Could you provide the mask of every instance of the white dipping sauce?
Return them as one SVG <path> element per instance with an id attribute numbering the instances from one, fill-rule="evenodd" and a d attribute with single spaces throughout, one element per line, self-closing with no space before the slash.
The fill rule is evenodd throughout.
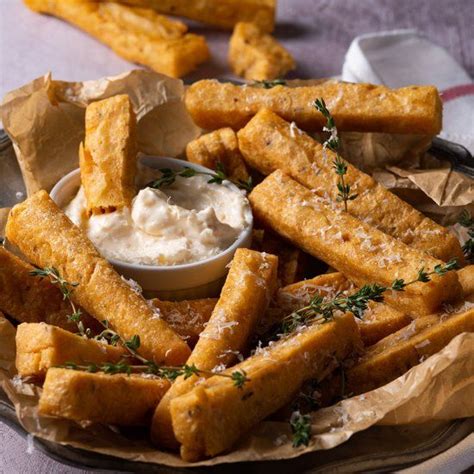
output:
<path id="1" fill-rule="evenodd" d="M 125 208 L 106 214 L 87 216 L 85 195 L 82 186 L 74 198 L 64 209 L 69 218 L 86 232 L 89 238 L 104 257 L 137 264 L 164 265 L 184 264 L 199 261 L 218 254 L 233 244 L 240 234 L 250 225 L 251 219 L 250 205 L 244 194 L 229 183 L 217 184 L 208 184 L 209 177 L 197 175 L 189 178 L 177 177 L 174 184 L 157 189 L 142 187 L 147 183 L 160 176 L 160 172 L 141 168 L 138 178 L 138 188 L 142 188 L 133 200 L 130 208 Z"/>

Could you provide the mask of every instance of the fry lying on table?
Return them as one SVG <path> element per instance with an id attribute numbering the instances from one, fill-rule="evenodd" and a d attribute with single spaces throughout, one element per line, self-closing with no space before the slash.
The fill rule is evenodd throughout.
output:
<path id="1" fill-rule="evenodd" d="M 75 25 L 110 47 L 115 53 L 129 61 L 148 66 L 155 71 L 174 77 L 182 77 L 209 59 L 209 50 L 204 37 L 186 32 L 188 28 L 181 22 L 172 20 L 158 14 L 152 10 L 125 5 L 113 2 L 99 2 L 92 0 L 24 0 L 25 4 L 34 11 L 55 16 Z"/>
<path id="2" fill-rule="evenodd" d="M 284 77 L 290 70 L 295 69 L 295 61 L 289 52 L 269 34 L 266 34 L 254 24 L 241 22 L 236 25 L 229 45 L 229 62 L 235 74 L 249 80 L 262 81 L 273 80 Z"/>
<path id="3" fill-rule="evenodd" d="M 248 165 L 268 176 L 248 195 L 256 218 L 266 228 L 255 231 L 254 249 L 237 249 L 219 298 L 179 302 L 147 301 L 129 286 L 99 254 L 82 230 L 74 225 L 43 190 L 11 209 L 5 234 L 25 260 L 0 247 L 0 310 L 19 322 L 16 337 L 18 374 L 43 385 L 38 410 L 41 415 L 123 426 L 145 426 L 151 429 L 151 441 L 159 447 L 178 450 L 185 461 L 195 461 L 227 451 L 251 428 L 292 402 L 306 382 L 318 382 L 324 404 L 342 395 L 372 390 L 399 376 L 449 343 L 457 334 L 474 330 L 474 313 L 471 301 L 474 288 L 474 265 L 454 271 L 463 260 L 461 247 L 445 228 L 439 226 L 377 184 L 372 178 L 344 162 L 337 152 L 337 141 L 320 145 L 270 110 L 261 110 L 237 136 L 232 129 L 218 129 L 187 145 L 188 159 L 216 169 L 221 165 L 232 170 L 232 179 L 249 180 Z M 126 95 L 91 104 L 86 112 L 86 137 L 81 149 L 81 173 L 90 213 L 107 213 L 127 204 L 134 194 L 133 172 L 135 168 L 134 115 Z M 390 92 L 392 99 L 402 96 L 414 102 L 411 120 L 432 131 L 437 127 L 438 102 L 430 88 Z M 338 271 L 296 282 L 299 257 L 309 254 Z M 372 121 L 385 115 L 387 125 L 400 111 L 385 107 L 373 111 Z M 245 100 L 260 100 L 260 92 L 232 91 Z M 195 115 L 208 113 L 196 108 L 196 96 L 202 84 L 189 93 Z M 329 116 L 323 102 L 318 102 L 324 119 L 312 112 L 310 119 L 319 123 Z M 292 93 L 307 99 L 312 91 L 333 86 L 323 85 Z M 351 112 L 342 123 L 360 122 L 360 115 Z M 312 428 L 308 425 L 302 443 L 309 443 Z M 365 90 L 374 99 L 384 88 Z M 336 118 L 347 112 L 344 105 L 336 108 Z M 353 96 L 352 85 L 345 85 L 343 92 Z M 343 388 L 338 371 L 344 371 L 346 383 Z M 284 266 L 268 250 L 281 255 Z M 205 84 L 219 91 L 221 85 Z M 414 106 L 424 100 L 426 108 Z"/>
<path id="4" fill-rule="evenodd" d="M 183 0 L 120 0 L 124 3 L 154 9 L 159 12 L 188 18 L 225 29 L 232 29 L 237 22 L 246 21 L 250 21 L 266 32 L 271 32 L 274 28 L 276 4 L 276 0 L 201 0 L 197 1 Z"/>

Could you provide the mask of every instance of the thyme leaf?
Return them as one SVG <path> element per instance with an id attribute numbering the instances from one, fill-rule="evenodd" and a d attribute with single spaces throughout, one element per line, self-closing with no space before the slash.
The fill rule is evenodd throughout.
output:
<path id="1" fill-rule="evenodd" d="M 303 415 L 298 410 L 292 413 L 290 420 L 290 424 L 293 435 L 293 447 L 298 447 L 303 445 L 307 447 L 311 438 L 311 419 L 309 415 Z"/>
<path id="2" fill-rule="evenodd" d="M 474 263 L 474 219 L 469 212 L 465 208 L 460 215 L 458 221 L 460 225 L 468 229 L 468 234 L 469 238 L 464 244 L 462 248 L 464 254 L 466 258 L 469 263 Z"/>
<path id="3" fill-rule="evenodd" d="M 139 335 L 134 335 L 130 340 L 126 341 L 125 341 L 124 345 L 129 349 L 133 351 L 137 351 L 139 348 L 141 343 Z"/>
<path id="4" fill-rule="evenodd" d="M 288 83 L 283 79 L 276 79 L 274 80 L 260 80 L 254 81 L 252 85 L 258 87 L 266 89 L 270 89 L 277 86 L 281 85 L 284 86 Z"/>
<path id="5" fill-rule="evenodd" d="M 248 379 L 245 370 L 240 370 L 232 372 L 231 377 L 231 378 L 234 382 L 234 384 L 237 388 L 242 389 L 245 383 L 251 379 Z"/>

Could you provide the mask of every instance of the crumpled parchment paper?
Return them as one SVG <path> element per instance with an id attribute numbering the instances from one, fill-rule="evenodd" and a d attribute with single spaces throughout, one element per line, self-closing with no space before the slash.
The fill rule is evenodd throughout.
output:
<path id="1" fill-rule="evenodd" d="M 50 190 L 60 178 L 78 166 L 78 147 L 84 136 L 84 121 L 85 109 L 88 103 L 119 94 L 128 94 L 131 100 L 137 116 L 139 150 L 145 154 L 176 157 L 182 153 L 187 143 L 198 136 L 201 130 L 193 124 L 182 100 L 184 86 L 181 80 L 140 69 L 131 71 L 117 76 L 100 79 L 95 81 L 75 82 L 68 82 L 53 80 L 50 72 L 26 85 L 7 94 L 0 109 L 3 126 L 13 142 L 28 194 L 30 195 L 40 189 Z"/>

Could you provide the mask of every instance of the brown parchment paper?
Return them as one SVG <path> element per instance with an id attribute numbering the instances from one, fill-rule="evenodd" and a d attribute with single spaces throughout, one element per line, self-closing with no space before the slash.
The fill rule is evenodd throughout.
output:
<path id="1" fill-rule="evenodd" d="M 341 148 L 340 152 L 343 157 L 365 172 L 370 173 L 375 169 L 397 164 L 403 162 L 412 162 L 418 160 L 431 146 L 432 136 L 421 135 L 372 133 L 346 132 L 340 132 Z"/>
<path id="2" fill-rule="evenodd" d="M 200 132 L 189 116 L 182 100 L 184 86 L 181 80 L 170 78 L 163 75 L 140 69 L 131 71 L 117 76 L 83 82 L 68 82 L 53 80 L 49 73 L 6 95 L 0 110 L 3 125 L 13 142 L 28 194 L 33 193 L 40 189 L 50 190 L 61 177 L 78 166 L 78 146 L 84 135 L 84 120 L 85 108 L 88 103 L 118 94 L 128 94 L 137 115 L 139 150 L 146 154 L 176 157 L 182 153 L 187 143 L 198 136 Z"/>
<path id="3" fill-rule="evenodd" d="M 269 421 L 262 422 L 243 438 L 232 452 L 193 465 L 213 465 L 230 462 L 287 459 L 309 452 L 332 448 L 343 443 L 354 434 L 378 423 L 393 425 L 419 423 L 429 420 L 448 420 L 474 416 L 474 332 L 457 335 L 444 349 L 413 368 L 401 377 L 378 389 L 343 401 L 333 406 L 312 413 L 312 438 L 309 447 L 293 448 L 291 444 L 291 435 L 288 423 Z M 192 465 L 181 460 L 177 454 L 159 451 L 151 446 L 146 438 L 141 439 L 129 438 L 112 427 L 93 425 L 82 425 L 69 421 L 38 416 L 37 403 L 41 389 L 33 385 L 21 382 L 15 375 L 14 362 L 14 327 L 5 319 L 0 317 L 0 385 L 14 404 L 19 419 L 24 428 L 32 434 L 41 438 L 67 445 L 130 460 L 168 465 L 178 467 Z"/>
<path id="4" fill-rule="evenodd" d="M 428 154 L 424 155 L 413 160 L 407 160 L 397 165 L 389 165 L 382 169 L 377 169 L 372 172 L 374 178 L 390 190 L 431 218 L 443 225 L 455 224 L 463 208 L 474 214 L 474 180 L 459 172 L 452 170 L 450 162 L 440 160 Z"/>

